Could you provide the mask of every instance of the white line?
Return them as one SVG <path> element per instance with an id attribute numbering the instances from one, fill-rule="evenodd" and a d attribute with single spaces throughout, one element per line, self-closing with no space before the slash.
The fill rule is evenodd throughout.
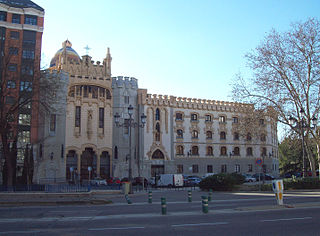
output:
<path id="1" fill-rule="evenodd" d="M 28 234 L 35 233 L 39 233 L 44 232 L 39 230 L 37 231 L 12 231 L 0 232 L 0 235 L 17 234 Z"/>
<path id="2" fill-rule="evenodd" d="M 116 228 L 117 227 L 113 228 L 92 228 L 87 230 L 92 231 L 97 231 L 112 230 L 123 230 L 138 229 L 143 229 L 146 227 L 120 227 Z"/>
<path id="3" fill-rule="evenodd" d="M 300 218 L 294 218 L 280 219 L 265 220 L 260 220 L 260 222 L 269 222 L 282 221 L 286 221 L 297 220 L 301 220 L 312 219 L 312 217 L 302 217 Z"/>
<path id="4" fill-rule="evenodd" d="M 184 224 L 172 225 L 172 227 L 179 227 L 192 226 L 190 227 L 195 226 L 204 226 L 217 225 L 221 225 L 228 224 L 228 222 L 217 222 L 215 223 L 206 223 L 190 224 Z"/>

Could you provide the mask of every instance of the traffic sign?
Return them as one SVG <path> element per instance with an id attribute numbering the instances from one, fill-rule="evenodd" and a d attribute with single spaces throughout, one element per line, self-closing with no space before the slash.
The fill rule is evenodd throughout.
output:
<path id="1" fill-rule="evenodd" d="M 255 164 L 260 166 L 264 163 L 263 162 L 261 158 L 257 158 L 255 163 L 257 163 Z"/>

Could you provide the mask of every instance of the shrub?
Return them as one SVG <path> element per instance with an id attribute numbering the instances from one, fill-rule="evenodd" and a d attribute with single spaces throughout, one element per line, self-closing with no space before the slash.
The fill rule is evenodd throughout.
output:
<path id="1" fill-rule="evenodd" d="M 242 175 L 234 173 L 230 174 L 223 173 L 215 175 L 209 176 L 204 179 L 200 182 L 199 186 L 201 190 L 207 190 L 212 189 L 216 191 L 229 191 L 234 189 L 236 185 L 241 184 L 244 182 L 244 178 Z"/>
<path id="2" fill-rule="evenodd" d="M 284 182 L 284 188 L 285 190 L 290 189 L 319 189 L 320 187 L 320 180 L 317 178 L 294 178 L 290 179 L 285 179 Z"/>

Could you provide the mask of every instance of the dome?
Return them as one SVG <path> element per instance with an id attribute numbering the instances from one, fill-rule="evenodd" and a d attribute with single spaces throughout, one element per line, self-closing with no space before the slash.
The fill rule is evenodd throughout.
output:
<path id="1" fill-rule="evenodd" d="M 56 66 L 60 59 L 61 60 L 63 58 L 64 54 L 65 51 L 66 55 L 66 60 L 69 62 L 76 63 L 80 63 L 80 58 L 78 54 L 72 47 L 71 41 L 67 40 L 62 43 L 62 48 L 57 51 L 55 55 L 52 59 L 50 63 L 50 67 L 52 67 Z"/>

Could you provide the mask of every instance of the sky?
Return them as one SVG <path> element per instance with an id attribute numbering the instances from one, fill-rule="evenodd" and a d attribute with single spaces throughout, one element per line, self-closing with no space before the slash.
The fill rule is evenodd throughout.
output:
<path id="1" fill-rule="evenodd" d="M 227 101 L 231 101 L 232 81 L 238 73 L 249 75 L 250 71 L 246 66 L 245 54 L 256 48 L 273 28 L 281 32 L 289 30 L 291 23 L 307 20 L 312 17 L 320 19 L 320 0 L 314 0 L 168 0 L 41 0 L 32 0 L 46 10 L 42 43 L 42 67 L 48 66 L 56 51 L 62 47 L 62 42 L 67 39 L 71 41 L 72 47 L 81 56 L 86 54 L 86 45 L 90 47 L 89 54 L 94 61 L 103 61 L 109 46 L 112 57 L 112 76 L 129 76 L 138 79 L 139 88 L 145 88 L 151 94 L 173 95 L 173 96 Z"/>

